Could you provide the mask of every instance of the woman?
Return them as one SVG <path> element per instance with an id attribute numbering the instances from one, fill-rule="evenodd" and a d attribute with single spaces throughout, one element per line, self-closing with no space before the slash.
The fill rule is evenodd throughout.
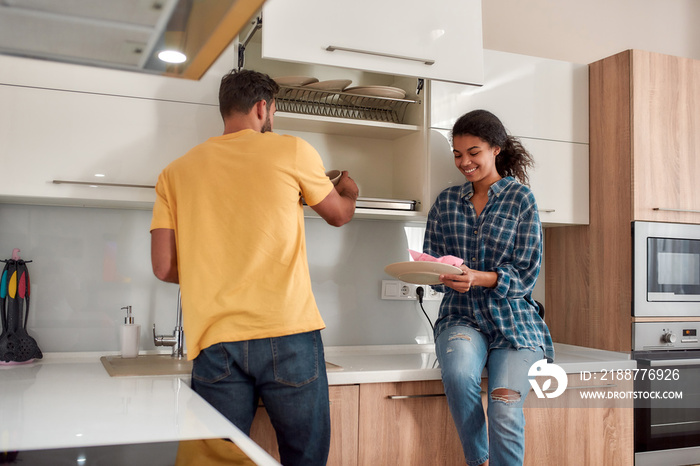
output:
<path id="1" fill-rule="evenodd" d="M 531 295 L 541 267 L 542 245 L 542 230 L 534 195 L 523 183 L 527 182 L 526 169 L 532 165 L 532 158 L 518 140 L 508 135 L 501 121 L 489 111 L 476 110 L 459 117 L 452 130 L 454 163 L 466 179 L 466 184 L 447 188 L 440 194 L 429 212 L 423 252 L 435 256 L 453 255 L 464 259 L 461 275 L 440 275 L 445 293 L 435 327 L 436 352 L 440 363 L 447 400 L 461 440 L 467 464 L 497 466 L 522 464 L 524 453 L 524 417 L 522 407 L 529 389 L 528 372 L 531 365 L 545 357 L 553 359 L 553 344 L 547 328 Z M 480 393 L 481 375 L 485 366 L 488 372 L 488 433 Z"/>

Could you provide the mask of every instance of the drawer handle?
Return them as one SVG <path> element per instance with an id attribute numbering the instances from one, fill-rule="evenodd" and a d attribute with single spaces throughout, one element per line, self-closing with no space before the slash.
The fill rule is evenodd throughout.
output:
<path id="1" fill-rule="evenodd" d="M 331 52 L 338 50 L 347 52 L 372 55 L 403 60 L 414 61 L 423 63 L 428 66 L 435 64 L 435 60 L 420 58 L 404 56 L 364 50 L 348 48 L 330 45 L 324 50 Z"/>
<path id="2" fill-rule="evenodd" d="M 548 213 L 553 213 L 557 210 L 553 209 L 538 209 L 539 212 Z"/>
<path id="3" fill-rule="evenodd" d="M 605 384 L 605 385 L 583 386 L 567 386 L 566 390 L 571 390 L 602 389 L 614 388 L 618 386 L 615 384 Z"/>
<path id="4" fill-rule="evenodd" d="M 700 210 L 688 209 L 678 209 L 668 208 L 656 207 L 651 210 L 657 211 L 674 212 L 696 213 L 700 213 Z"/>
<path id="5" fill-rule="evenodd" d="M 53 180 L 52 182 L 55 184 L 68 184 L 79 185 L 96 186 L 117 187 L 144 188 L 153 189 L 156 187 L 152 185 L 126 184 L 120 183 L 93 182 L 76 181 L 62 180 Z"/>
<path id="6" fill-rule="evenodd" d="M 408 395 L 392 395 L 387 397 L 388 399 L 395 400 L 404 399 L 425 398 L 443 397 L 447 396 L 443 393 L 444 394 L 430 394 Z"/>

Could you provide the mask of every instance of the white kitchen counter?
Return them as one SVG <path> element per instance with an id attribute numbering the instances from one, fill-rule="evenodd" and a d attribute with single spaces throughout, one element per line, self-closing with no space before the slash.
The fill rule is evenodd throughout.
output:
<path id="1" fill-rule="evenodd" d="M 327 347 L 325 351 L 326 360 L 342 368 L 339 370 L 328 370 L 329 385 L 428 380 L 441 380 L 440 372 L 432 344 L 425 345 L 366 346 L 358 347 Z M 636 361 L 632 360 L 628 354 L 555 343 L 555 363 L 564 369 L 566 373 L 578 373 L 582 371 L 598 372 L 603 370 L 636 369 Z"/>
<path id="2" fill-rule="evenodd" d="M 245 453 L 259 465 L 279 465 L 269 455 L 190 389 L 187 382 L 172 376 L 148 377 L 110 377 L 99 360 L 101 354 L 87 353 L 55 353 L 46 355 L 43 359 L 29 364 L 0 367 L 0 450 L 4 452 L 71 447 L 163 442 L 209 438 L 229 438 Z"/>
<path id="3" fill-rule="evenodd" d="M 41 360 L 30 364 L 0 367 L 0 450 L 6 451 L 84 446 L 174 441 L 204 438 L 230 438 L 259 465 L 275 465 L 274 460 L 189 388 L 189 377 L 164 376 L 152 377 L 110 377 L 98 359 L 104 354 L 88 353 L 49 353 Z M 440 380 L 440 370 L 437 366 L 433 345 L 355 346 L 353 347 L 326 347 L 326 360 L 341 367 L 328 372 L 330 385 L 426 380 Z M 556 362 L 568 373 L 635 368 L 637 364 L 626 354 L 556 344 Z"/>

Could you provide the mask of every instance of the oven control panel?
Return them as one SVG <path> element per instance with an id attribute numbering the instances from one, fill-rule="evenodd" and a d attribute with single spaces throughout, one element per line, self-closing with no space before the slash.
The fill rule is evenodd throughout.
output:
<path id="1" fill-rule="evenodd" d="M 637 322 L 633 324 L 633 351 L 655 350 L 692 349 L 700 349 L 700 322 Z"/>

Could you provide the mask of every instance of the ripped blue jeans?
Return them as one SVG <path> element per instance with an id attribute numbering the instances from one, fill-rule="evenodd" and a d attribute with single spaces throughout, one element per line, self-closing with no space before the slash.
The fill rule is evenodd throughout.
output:
<path id="1" fill-rule="evenodd" d="M 524 456 L 524 430 L 525 424 L 523 405 L 530 388 L 528 373 L 530 366 L 544 357 L 543 349 L 494 349 L 489 354 L 487 337 L 475 328 L 464 326 L 453 326 L 441 332 L 436 341 L 436 352 L 441 368 L 443 383 L 449 407 L 460 437 L 467 465 L 478 465 L 489 459 L 490 466 L 506 466 L 522 465 Z M 485 366 L 488 372 L 488 430 L 481 398 L 481 382 L 482 372 Z"/>

